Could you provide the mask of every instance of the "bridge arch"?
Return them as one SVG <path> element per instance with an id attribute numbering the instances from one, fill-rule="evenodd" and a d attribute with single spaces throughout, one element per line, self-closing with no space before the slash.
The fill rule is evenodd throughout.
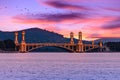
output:
<path id="1" fill-rule="evenodd" d="M 34 47 L 29 49 L 28 47 L 27 53 L 28 52 L 30 52 L 34 50 L 46 47 L 54 47 L 62 49 L 67 51 L 68 52 L 75 52 L 71 49 L 66 47 L 60 46 L 36 46 Z M 57 51 L 56 50 L 56 52 L 57 52 Z"/>

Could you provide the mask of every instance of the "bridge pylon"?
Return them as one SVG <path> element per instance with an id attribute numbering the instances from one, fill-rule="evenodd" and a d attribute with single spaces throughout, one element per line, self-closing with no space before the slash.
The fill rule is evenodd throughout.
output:
<path id="1" fill-rule="evenodd" d="M 70 34 L 70 44 L 74 44 L 74 33 L 72 31 Z"/>
<path id="2" fill-rule="evenodd" d="M 77 52 L 84 52 L 82 40 L 82 32 L 79 32 L 78 35 L 78 41 L 77 48 Z"/>
<path id="3" fill-rule="evenodd" d="M 19 44 L 18 39 L 18 32 L 15 32 L 15 37 L 14 42 L 16 46 Z"/>
<path id="4" fill-rule="evenodd" d="M 20 46 L 20 50 L 19 51 L 23 53 L 28 51 L 26 50 L 27 46 L 25 40 L 25 31 L 22 31 L 22 40 Z"/>
<path id="5" fill-rule="evenodd" d="M 94 44 L 95 44 L 93 39 L 92 44 L 92 48 L 95 48 Z"/>
<path id="6" fill-rule="evenodd" d="M 102 52 L 102 49 L 103 45 L 101 40 L 99 45 L 100 47 L 100 52 Z"/>

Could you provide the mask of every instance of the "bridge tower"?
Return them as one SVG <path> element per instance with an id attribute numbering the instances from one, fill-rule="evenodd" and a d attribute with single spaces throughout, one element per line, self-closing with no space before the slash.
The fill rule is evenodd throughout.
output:
<path id="1" fill-rule="evenodd" d="M 72 31 L 70 34 L 70 44 L 74 44 L 74 33 Z"/>
<path id="2" fill-rule="evenodd" d="M 20 52 L 24 52 L 23 53 L 27 51 L 26 49 L 27 45 L 26 47 L 25 36 L 25 31 L 22 31 L 22 40 L 20 46 Z"/>
<path id="3" fill-rule="evenodd" d="M 92 42 L 92 48 L 95 48 L 94 43 L 94 39 Z"/>
<path id="4" fill-rule="evenodd" d="M 83 49 L 82 36 L 82 32 L 79 32 L 78 35 L 78 41 L 77 52 L 83 52 L 84 50 Z"/>
<path id="5" fill-rule="evenodd" d="M 15 32 L 15 38 L 14 42 L 17 47 L 19 43 L 18 40 L 18 32 Z"/>
<path id="6" fill-rule="evenodd" d="M 102 52 L 102 47 L 103 45 L 101 40 L 100 42 L 100 46 L 99 44 L 100 48 L 100 52 Z"/>

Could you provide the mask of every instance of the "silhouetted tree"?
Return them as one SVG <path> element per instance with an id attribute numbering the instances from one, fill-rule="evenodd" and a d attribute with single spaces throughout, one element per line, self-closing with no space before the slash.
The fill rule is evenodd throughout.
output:
<path id="1" fill-rule="evenodd" d="M 3 41 L 0 41 L 0 49 L 3 50 L 5 49 L 5 45 Z"/>
<path id="2" fill-rule="evenodd" d="M 7 39 L 9 40 L 4 40 L 5 48 L 6 50 L 11 51 L 15 50 L 15 44 L 13 40 Z"/>
<path id="3" fill-rule="evenodd" d="M 108 47 L 109 47 L 112 52 L 120 52 L 120 42 L 108 42 L 104 44 Z"/>

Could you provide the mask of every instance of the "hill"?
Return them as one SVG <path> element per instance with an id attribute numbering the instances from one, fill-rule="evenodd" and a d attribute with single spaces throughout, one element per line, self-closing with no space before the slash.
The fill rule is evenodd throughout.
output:
<path id="1" fill-rule="evenodd" d="M 31 43 L 39 43 L 37 42 L 46 43 L 46 42 L 53 43 L 69 43 L 70 39 L 69 38 L 65 38 L 63 35 L 53 32 L 38 28 L 29 28 L 31 29 L 26 29 L 24 30 L 26 33 L 26 42 Z M 0 31 L 0 40 L 5 40 L 9 39 L 14 40 L 14 32 L 6 32 Z M 101 40 L 104 42 L 102 43 L 109 42 L 120 42 L 120 38 L 102 38 L 94 41 L 97 43 Z M 19 32 L 19 37 L 18 38 L 20 43 L 21 41 L 21 32 L 22 30 L 17 32 Z M 91 43 L 91 42 L 83 40 L 83 43 Z M 76 44 L 78 40 L 76 39 L 74 39 L 74 40 Z"/>
<path id="2" fill-rule="evenodd" d="M 46 43 L 46 42 L 53 43 L 69 43 L 70 39 L 69 38 L 65 38 L 63 35 L 53 32 L 52 32 L 45 30 L 37 28 L 30 28 L 32 29 L 28 29 L 24 30 L 26 33 L 25 37 L 26 35 L 25 39 L 26 37 L 26 42 L 31 43 L 39 43 L 37 42 Z M 14 32 L 6 32 L 0 31 L 0 40 L 5 40 L 9 39 L 14 40 Z M 19 38 L 19 42 L 21 42 L 21 31 L 18 31 L 19 35 L 18 40 Z M 74 38 L 75 42 L 79 41 L 76 39 L 75 39 Z"/>
<path id="3" fill-rule="evenodd" d="M 110 42 L 120 42 L 120 38 L 100 38 L 102 39 L 95 40 L 95 42 L 99 42 L 102 41 L 103 43 Z"/>

